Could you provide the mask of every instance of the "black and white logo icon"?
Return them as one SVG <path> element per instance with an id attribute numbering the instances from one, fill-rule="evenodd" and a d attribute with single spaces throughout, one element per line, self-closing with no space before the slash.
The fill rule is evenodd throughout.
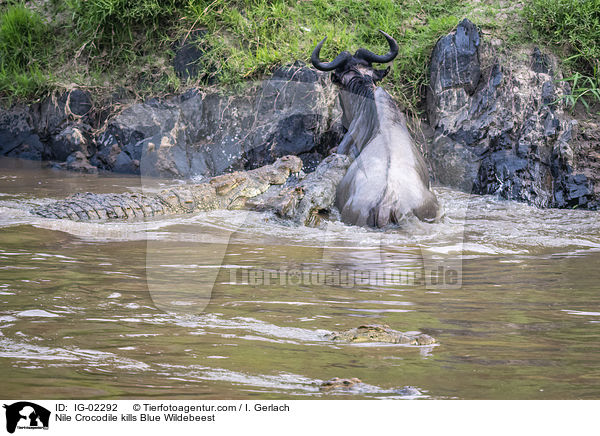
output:
<path id="1" fill-rule="evenodd" d="M 22 401 L 7 405 L 2 406 L 6 409 L 6 428 L 9 433 L 14 433 L 16 429 L 48 429 L 51 412 L 43 407 L 31 402 Z"/>

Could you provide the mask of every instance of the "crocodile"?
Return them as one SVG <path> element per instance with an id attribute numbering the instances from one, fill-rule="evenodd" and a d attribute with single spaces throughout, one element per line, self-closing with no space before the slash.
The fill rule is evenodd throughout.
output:
<path id="1" fill-rule="evenodd" d="M 332 379 L 325 381 L 320 384 L 320 389 L 324 391 L 328 391 L 334 389 L 349 389 L 358 384 L 363 382 L 359 379 L 354 377 L 349 379 L 345 378 L 334 377 Z"/>
<path id="2" fill-rule="evenodd" d="M 314 171 L 297 181 L 287 184 L 281 188 L 277 187 L 270 188 L 267 192 L 252 199 L 248 203 L 253 210 L 270 211 L 281 217 L 290 219 L 296 223 L 312 227 L 316 227 L 322 224 L 323 220 L 328 214 L 335 201 L 337 187 L 353 160 L 348 156 L 334 153 L 325 158 Z"/>
<path id="3" fill-rule="evenodd" d="M 361 395 L 370 394 L 389 394 L 398 395 L 404 397 L 422 397 L 423 395 L 418 389 L 412 386 L 406 386 L 399 388 L 393 388 L 387 389 L 365 383 L 358 378 L 344 378 L 334 377 L 326 381 L 319 383 L 319 389 L 322 393 L 333 394 L 357 394 Z"/>
<path id="4" fill-rule="evenodd" d="M 153 195 L 137 193 L 107 194 L 79 193 L 51 204 L 34 208 L 31 213 L 47 218 L 57 218 L 83 221 L 88 220 L 131 219 L 170 214 L 187 213 L 220 209 L 243 209 L 247 200 L 264 192 L 273 185 L 282 185 L 289 179 L 291 174 L 301 172 L 302 160 L 295 156 L 283 156 L 273 163 L 253 170 L 234 172 L 213 177 L 200 183 L 182 185 L 165 189 Z"/>
<path id="5" fill-rule="evenodd" d="M 307 175 L 302 172 L 302 161 L 297 156 L 285 156 L 278 159 L 272 164 L 252 170 L 235 172 L 212 177 L 200 183 L 180 185 L 162 190 L 155 194 L 144 194 L 131 192 L 119 194 L 78 193 L 59 201 L 32 209 L 31 213 L 47 218 L 69 219 L 78 221 L 119 219 L 124 220 L 132 220 L 164 215 L 190 213 L 220 209 L 236 210 L 243 209 L 262 211 L 271 211 L 283 218 L 289 218 L 299 224 L 314 226 L 319 225 L 323 211 L 328 211 L 334 205 L 336 188 L 351 163 L 347 156 L 332 154 L 322 161 L 315 171 Z"/>
<path id="6" fill-rule="evenodd" d="M 412 335 L 394 330 L 387 325 L 361 325 L 361 326 L 342 332 L 335 332 L 325 335 L 325 338 L 334 341 L 354 343 L 373 342 L 414 345 L 431 345 L 437 343 L 434 338 L 426 334 Z"/>

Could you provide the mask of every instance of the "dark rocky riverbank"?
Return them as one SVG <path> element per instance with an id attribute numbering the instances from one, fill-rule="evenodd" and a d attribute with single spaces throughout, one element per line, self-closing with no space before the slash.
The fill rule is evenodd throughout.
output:
<path id="1" fill-rule="evenodd" d="M 30 106 L 16 106 L 0 113 L 0 154 L 5 156 L 54 161 L 58 166 L 91 172 L 100 170 L 165 177 L 186 178 L 197 176 L 215 176 L 229 171 L 253 169 L 273 162 L 278 158 L 290 154 L 297 155 L 303 160 L 305 170 L 312 171 L 342 137 L 341 114 L 335 104 L 335 91 L 326 75 L 297 63 L 277 70 L 270 79 L 250 86 L 242 93 L 230 95 L 195 90 L 164 100 L 154 99 L 141 103 L 125 104 L 123 109 L 109 116 L 93 109 L 90 96 L 83 91 L 74 90 L 57 98 L 49 98 Z"/>
<path id="2" fill-rule="evenodd" d="M 118 111 L 111 113 L 95 109 L 90 95 L 78 89 L 28 106 L 19 106 L 0 112 L 0 155 L 51 161 L 57 166 L 91 173 L 100 170 L 175 178 L 209 177 L 236 170 L 248 170 L 272 163 L 278 158 L 290 154 L 301 157 L 305 172 L 311 172 L 344 135 L 335 88 L 327 75 L 299 63 L 278 69 L 268 80 L 248 86 L 244 92 L 231 95 L 191 90 L 175 97 L 128 104 L 120 102 Z M 453 32 L 438 41 L 431 58 L 430 72 L 431 86 L 426 98 L 428 122 L 423 122 L 421 141 L 435 183 L 479 194 L 495 194 L 503 198 L 527 202 L 540 207 L 576 207 L 597 209 L 600 196 L 600 127 L 591 121 L 577 121 L 566 113 L 559 97 L 570 91 L 561 76 L 556 59 L 536 49 L 525 49 L 517 53 L 505 53 L 496 40 L 486 41 L 474 24 L 464 19 Z"/>
<path id="3" fill-rule="evenodd" d="M 598 209 L 600 178 L 598 170 L 600 144 L 597 140 L 600 128 L 592 122 L 580 123 L 566 113 L 560 98 L 570 92 L 567 82 L 561 82 L 562 76 L 555 58 L 536 49 L 507 53 L 492 41 L 482 40 L 477 27 L 465 19 L 455 31 L 438 41 L 431 58 L 430 86 L 427 98 L 430 137 L 428 142 L 429 160 L 436 181 L 440 184 L 479 194 L 494 194 L 506 199 L 528 202 L 539 207 L 580 207 Z"/>

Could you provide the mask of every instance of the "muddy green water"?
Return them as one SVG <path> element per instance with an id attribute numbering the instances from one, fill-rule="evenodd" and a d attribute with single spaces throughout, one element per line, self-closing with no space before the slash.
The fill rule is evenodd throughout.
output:
<path id="1" fill-rule="evenodd" d="M 324 229 L 299 228 L 260 213 L 219 212 L 163 218 L 143 223 L 81 223 L 37 218 L 26 213 L 28 208 L 76 192 L 121 192 L 128 189 L 154 190 L 165 182 L 128 177 L 81 175 L 44 168 L 38 163 L 4 159 L 0 161 L 0 387 L 3 398 L 204 398 L 208 399 L 331 398 L 588 399 L 600 397 L 600 224 L 597 213 L 574 210 L 539 210 L 522 204 L 472 196 L 442 188 L 436 190 L 447 212 L 440 224 L 408 223 L 403 230 L 373 231 L 332 223 Z M 430 333 L 439 344 L 425 347 L 379 344 L 337 344 L 322 338 L 327 331 L 348 329 L 364 324 L 387 324 L 397 330 Z M 335 377 L 359 377 L 365 385 L 354 391 L 321 392 L 319 382 Z M 376 281 L 391 271 L 396 278 Z"/>

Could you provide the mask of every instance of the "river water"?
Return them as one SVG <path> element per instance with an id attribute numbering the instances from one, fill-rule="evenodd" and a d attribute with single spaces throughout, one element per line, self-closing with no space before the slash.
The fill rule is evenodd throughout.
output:
<path id="1" fill-rule="evenodd" d="M 84 175 L 50 169 L 37 162 L 2 159 L 0 167 L 0 389 L 4 398 L 182 398 L 233 399 L 336 398 L 595 399 L 600 397 L 600 227 L 597 212 L 574 210 L 540 210 L 526 205 L 436 188 L 446 213 L 439 224 L 408 222 L 402 229 L 370 230 L 332 223 L 321 229 L 297 227 L 264 213 L 222 211 L 149 220 L 145 222 L 82 223 L 33 217 L 26 210 L 76 192 L 153 191 L 173 182 L 109 175 Z M 427 333 L 438 340 L 434 346 L 335 343 L 323 337 L 327 332 L 345 330 L 364 324 L 386 324 L 398 331 Z M 322 391 L 318 384 L 333 377 L 359 377 L 364 383 L 351 390 Z"/>

